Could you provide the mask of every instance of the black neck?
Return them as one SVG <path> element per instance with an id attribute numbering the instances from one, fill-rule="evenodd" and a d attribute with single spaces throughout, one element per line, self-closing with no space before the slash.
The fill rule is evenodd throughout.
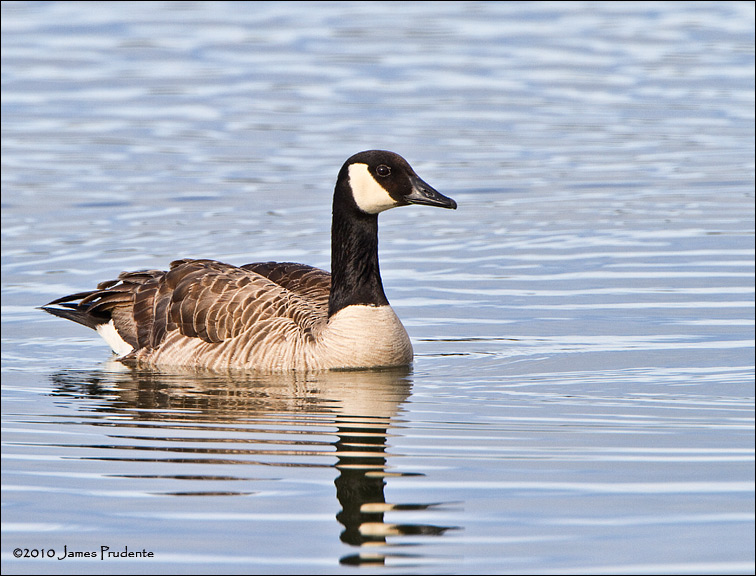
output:
<path id="1" fill-rule="evenodd" d="M 329 316 L 348 306 L 357 304 L 379 306 L 388 304 L 383 288 L 380 274 L 378 256 L 378 226 L 377 215 L 366 214 L 357 209 L 350 193 L 345 197 L 337 187 L 334 199 L 331 246 L 331 289 L 329 303 Z"/>

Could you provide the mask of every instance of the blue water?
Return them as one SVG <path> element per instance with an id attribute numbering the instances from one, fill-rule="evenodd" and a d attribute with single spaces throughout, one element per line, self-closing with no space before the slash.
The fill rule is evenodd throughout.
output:
<path id="1" fill-rule="evenodd" d="M 416 3 L 300 2 L 2 2 L 2 264 L 3 574 L 70 573 L 333 573 L 471 574 L 754 573 L 754 5 L 750 2 L 599 3 L 420 2 Z M 457 212 L 410 207 L 381 214 L 380 254 L 386 294 L 411 335 L 417 358 L 410 370 L 275 377 L 130 371 L 111 361 L 107 346 L 93 333 L 35 308 L 61 295 L 87 290 L 127 269 L 164 268 L 177 257 L 209 257 L 237 264 L 268 260 L 296 261 L 329 268 L 330 194 L 344 159 L 368 147 L 392 149 L 406 157 L 424 180 L 459 203 Z"/>

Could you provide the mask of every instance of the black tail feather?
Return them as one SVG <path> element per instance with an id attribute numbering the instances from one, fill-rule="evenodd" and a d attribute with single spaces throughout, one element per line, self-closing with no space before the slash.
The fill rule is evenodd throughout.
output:
<path id="1" fill-rule="evenodd" d="M 94 315 L 88 312 L 87 307 L 82 307 L 75 304 L 64 304 L 57 307 L 44 306 L 39 308 L 53 315 L 61 317 L 75 322 L 96 330 L 99 325 L 107 323 L 111 318 L 100 315 Z M 54 301 L 49 304 L 59 303 Z"/>

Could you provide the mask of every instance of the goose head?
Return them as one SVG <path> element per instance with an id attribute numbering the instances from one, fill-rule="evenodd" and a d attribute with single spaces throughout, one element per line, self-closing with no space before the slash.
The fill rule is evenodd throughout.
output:
<path id="1" fill-rule="evenodd" d="M 456 209 L 457 205 L 454 200 L 443 195 L 420 178 L 405 159 L 395 153 L 382 150 L 370 150 L 355 154 L 347 160 L 340 171 L 337 183 L 337 195 L 340 188 L 344 194 L 351 197 L 355 207 L 362 213 L 374 215 L 391 208 L 413 204 L 433 206 L 451 209 Z M 343 197 L 341 201 L 350 201 Z"/>

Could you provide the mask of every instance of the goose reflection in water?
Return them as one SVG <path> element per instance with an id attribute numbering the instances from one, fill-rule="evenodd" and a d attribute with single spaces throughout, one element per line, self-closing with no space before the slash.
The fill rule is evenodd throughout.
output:
<path id="1" fill-rule="evenodd" d="M 123 434 L 107 434 L 120 440 L 136 440 L 134 444 L 75 446 L 108 450 L 106 455 L 84 458 L 98 460 L 159 463 L 168 467 L 175 463 L 208 464 L 234 464 L 291 467 L 334 467 L 340 472 L 334 483 L 341 510 L 335 516 L 342 525 L 341 541 L 360 550 L 343 556 L 339 562 L 350 565 L 382 564 L 388 556 L 399 556 L 380 547 L 400 543 L 403 535 L 440 536 L 453 527 L 411 523 L 389 523 L 384 520 L 386 512 L 427 511 L 430 517 L 437 504 L 387 504 L 384 489 L 391 477 L 419 476 L 423 474 L 392 472 L 386 450 L 391 428 L 402 426 L 397 414 L 411 391 L 410 369 L 331 372 L 305 374 L 257 375 L 246 373 L 166 372 L 127 370 L 118 365 L 109 370 L 82 372 L 69 371 L 53 376 L 56 396 L 82 398 L 90 402 L 86 410 L 107 415 L 102 421 L 86 422 L 122 429 Z M 170 474 L 147 475 L 136 472 L 118 476 L 167 480 L 247 480 L 233 475 L 181 475 L 172 466 Z M 172 490 L 161 494 L 182 495 L 244 495 L 250 492 L 236 491 L 213 492 Z M 159 458 L 134 456 L 139 451 L 182 453 L 182 458 Z M 336 427 L 336 442 L 320 441 L 323 427 Z M 128 435 L 135 423 L 151 435 Z M 233 448 L 207 447 L 208 441 L 234 444 Z M 335 447 L 336 465 L 312 461 L 333 457 Z M 246 449 L 237 447 L 245 443 L 265 446 Z M 299 436 L 293 440 L 281 440 L 282 434 Z M 121 456 L 124 449 L 131 450 L 128 457 Z M 171 437 L 170 431 L 183 431 Z"/>

